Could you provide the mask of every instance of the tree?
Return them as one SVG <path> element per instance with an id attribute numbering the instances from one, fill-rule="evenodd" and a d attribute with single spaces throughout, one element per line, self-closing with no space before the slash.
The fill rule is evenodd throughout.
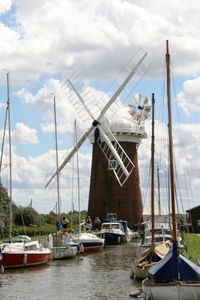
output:
<path id="1" fill-rule="evenodd" d="M 0 184 L 0 221 L 1 219 L 0 226 L 0 233 L 2 237 L 6 235 L 8 235 L 9 231 L 9 224 L 10 218 L 9 220 L 10 204 L 10 199 L 8 195 L 7 190 L 3 187 L 1 183 Z"/>
<path id="2" fill-rule="evenodd" d="M 55 225 L 56 224 L 57 216 L 55 212 L 51 211 L 49 214 L 45 215 L 44 214 L 45 223 L 50 224 L 54 224 Z"/>
<path id="3" fill-rule="evenodd" d="M 19 206 L 18 212 L 16 213 L 15 220 L 16 225 L 23 225 L 27 226 L 34 225 L 40 225 L 42 220 L 41 220 L 40 216 L 37 212 L 36 210 L 29 206 L 30 207 L 23 207 Z"/>

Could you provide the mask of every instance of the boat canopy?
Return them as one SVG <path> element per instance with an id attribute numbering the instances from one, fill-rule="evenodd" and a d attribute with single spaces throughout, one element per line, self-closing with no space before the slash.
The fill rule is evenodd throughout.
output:
<path id="1" fill-rule="evenodd" d="M 17 242 L 15 243 L 23 242 L 27 242 L 31 241 L 31 238 L 29 236 L 23 235 L 19 235 L 14 237 L 10 240 L 12 241 L 8 240 L 5 240 L 4 243 L 10 243 L 10 242 L 14 243 Z"/>
<path id="2" fill-rule="evenodd" d="M 124 231 L 127 235 L 128 231 L 128 222 L 127 221 L 119 220 L 117 222 L 121 223 L 124 229 Z"/>
<path id="3" fill-rule="evenodd" d="M 152 249 L 151 247 L 146 249 L 140 256 L 138 259 L 135 260 L 139 263 L 140 263 L 144 261 L 149 260 L 150 263 L 153 260 L 158 261 L 166 256 L 170 248 L 169 247 L 170 241 L 164 241 L 164 242 L 156 246 Z"/>
<path id="4" fill-rule="evenodd" d="M 109 228 L 119 228 L 119 225 L 123 227 L 121 228 L 125 233 L 127 236 L 128 232 L 128 222 L 123 220 L 116 220 L 114 221 L 113 221 L 102 223 L 102 229 Z"/>
<path id="5" fill-rule="evenodd" d="M 172 247 L 169 251 L 167 255 L 161 260 L 159 262 L 149 269 L 148 276 L 149 279 L 161 282 L 167 282 L 176 280 L 185 281 L 195 281 L 199 280 L 200 282 L 200 267 L 199 267 L 183 256 L 178 253 L 177 245 L 177 241 L 173 241 L 172 243 Z"/>

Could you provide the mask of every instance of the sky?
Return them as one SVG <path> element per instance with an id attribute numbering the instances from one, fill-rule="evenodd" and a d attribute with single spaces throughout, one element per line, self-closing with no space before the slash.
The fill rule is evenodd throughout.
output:
<path id="1" fill-rule="evenodd" d="M 2 144 L 7 94 L 6 74 L 9 74 L 9 81 L 11 120 L 13 201 L 18 205 L 26 206 L 31 204 L 39 213 L 47 213 L 55 209 L 57 196 L 55 179 L 45 190 L 46 183 L 55 170 L 55 136 L 53 99 L 55 95 L 57 121 L 59 160 L 60 164 L 75 143 L 75 133 L 74 120 L 77 119 L 77 135 L 82 134 L 89 123 L 83 123 L 77 110 L 72 104 L 67 91 L 66 80 L 76 73 L 78 77 L 95 96 L 100 107 L 103 105 L 101 99 L 111 84 L 135 54 L 142 49 L 151 58 L 151 63 L 147 71 L 135 87 L 133 92 L 144 95 L 151 99 L 151 94 L 155 93 L 156 103 L 162 102 L 164 93 L 165 41 L 169 40 L 172 68 L 172 97 L 178 112 L 178 118 L 173 117 L 174 139 L 177 169 L 181 174 L 179 185 L 182 192 L 184 210 L 199 205 L 200 185 L 199 171 L 200 167 L 200 98 L 199 94 L 200 74 L 200 22 L 199 17 L 200 5 L 199 1 L 179 0 L 170 1 L 132 0 L 59 0 L 0 0 L 0 38 L 1 42 L 0 61 L 0 136 Z M 67 212 L 72 209 L 72 201 L 78 209 L 77 193 L 74 188 L 77 176 L 74 157 L 60 174 L 61 211 Z M 87 138 L 78 155 L 79 164 L 81 199 L 81 209 L 87 209 L 90 175 L 92 146 Z M 139 160 L 142 192 L 146 187 L 145 176 L 148 172 L 150 152 L 147 153 L 147 144 L 150 150 L 151 122 L 150 117 L 146 122 L 147 140 L 141 142 L 139 149 Z M 156 111 L 157 148 L 163 148 L 162 138 L 166 133 L 166 126 L 158 113 L 161 109 L 159 104 Z M 2 182 L 5 187 L 9 186 L 8 141 L 6 137 L 3 158 Z M 120 109 L 127 112 L 127 98 Z M 150 204 L 144 198 L 144 208 Z M 159 161 L 162 152 L 156 156 Z M 107 92 L 107 99 L 111 95 Z"/>

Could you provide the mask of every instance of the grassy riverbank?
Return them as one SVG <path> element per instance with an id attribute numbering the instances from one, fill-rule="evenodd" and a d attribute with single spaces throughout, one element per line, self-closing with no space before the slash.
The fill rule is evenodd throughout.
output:
<path id="1" fill-rule="evenodd" d="M 196 234 L 186 233 L 184 233 L 183 237 L 184 241 L 185 249 L 184 247 L 183 255 L 189 259 L 197 264 L 200 264 L 200 235 Z"/>

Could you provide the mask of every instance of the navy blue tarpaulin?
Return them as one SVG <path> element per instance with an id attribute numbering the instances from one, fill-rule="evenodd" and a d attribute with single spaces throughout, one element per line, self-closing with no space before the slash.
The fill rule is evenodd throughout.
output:
<path id="1" fill-rule="evenodd" d="M 177 280 L 182 281 L 196 281 L 200 280 L 200 267 L 199 267 L 183 256 L 179 254 L 178 250 L 177 241 L 172 241 L 172 247 L 166 256 L 152 267 L 149 269 L 148 276 L 149 279 L 157 281 L 162 281 L 164 282 Z"/>
<path id="2" fill-rule="evenodd" d="M 128 222 L 126 221 L 119 220 L 116 222 L 119 222 L 123 225 L 124 231 L 127 235 L 128 231 Z"/>

